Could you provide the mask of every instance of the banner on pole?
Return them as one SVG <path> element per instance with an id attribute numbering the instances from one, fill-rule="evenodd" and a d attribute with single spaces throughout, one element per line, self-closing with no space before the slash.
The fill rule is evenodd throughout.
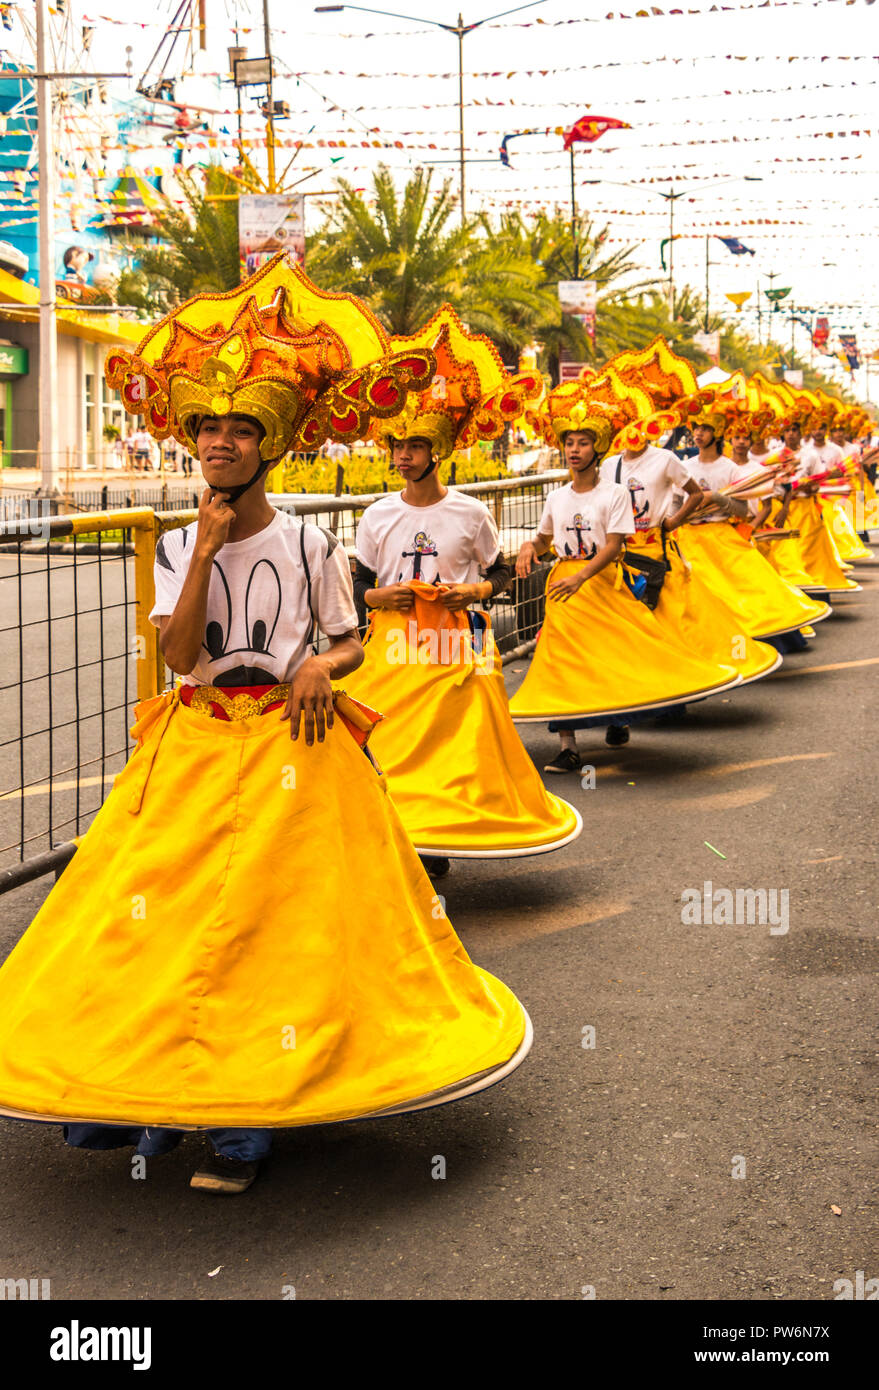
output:
<path id="1" fill-rule="evenodd" d="M 701 331 L 693 334 L 693 343 L 703 351 L 711 359 L 715 366 L 719 365 L 720 347 L 720 331 L 708 332 Z"/>
<path id="2" fill-rule="evenodd" d="M 304 265 L 305 255 L 304 201 L 303 195 L 241 195 L 238 205 L 239 235 L 239 252 L 244 273 L 247 277 L 279 251 L 284 251 L 294 263 Z"/>
<path id="3" fill-rule="evenodd" d="M 576 280 L 558 282 L 558 296 L 562 311 L 578 319 L 594 344 L 597 301 L 597 282 L 593 280 Z"/>

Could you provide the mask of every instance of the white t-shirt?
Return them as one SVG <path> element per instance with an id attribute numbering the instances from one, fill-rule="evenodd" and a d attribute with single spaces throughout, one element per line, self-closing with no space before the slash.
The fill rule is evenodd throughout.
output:
<path id="1" fill-rule="evenodd" d="M 656 527 L 675 510 L 674 501 L 675 489 L 682 490 L 690 475 L 685 463 L 674 452 L 648 445 L 639 456 L 631 460 L 625 460 L 621 454 L 610 457 L 603 462 L 600 475 L 602 482 L 616 482 L 617 465 L 621 460 L 620 482 L 630 490 L 636 530 L 641 531 Z"/>
<path id="2" fill-rule="evenodd" d="M 186 684 L 261 685 L 289 681 L 308 655 L 311 624 L 306 577 L 302 562 L 302 521 L 293 515 L 277 511 L 266 528 L 245 540 L 225 544 L 214 557 L 208 595 L 205 636 L 195 669 L 183 677 Z M 335 637 L 358 627 L 351 575 L 345 549 L 331 533 L 305 523 L 305 555 L 311 579 L 311 610 L 321 631 Z M 164 533 L 157 544 L 155 571 L 156 600 L 149 619 L 158 627 L 158 617 L 173 613 L 193 554 L 197 529 L 197 523 Z"/>
<path id="3" fill-rule="evenodd" d="M 497 526 L 487 508 L 477 499 L 450 488 L 444 498 L 429 507 L 415 507 L 404 501 L 400 494 L 389 494 L 367 508 L 356 530 L 355 554 L 362 564 L 375 573 L 377 587 L 384 587 L 417 578 L 427 583 L 463 584 L 477 582 L 480 569 L 485 570 L 496 560 L 500 548 Z"/>
<path id="4" fill-rule="evenodd" d="M 607 542 L 610 534 L 630 535 L 636 530 L 629 490 L 621 485 L 601 483 L 588 492 L 575 492 L 571 482 L 548 494 L 538 528 L 540 535 L 551 536 L 556 555 L 562 558 L 591 559 Z"/>
<path id="5" fill-rule="evenodd" d="M 844 457 L 842 448 L 830 441 L 826 441 L 824 445 L 819 447 L 811 443 L 804 444 L 800 452 L 799 466 L 796 471 L 796 477 L 807 477 L 838 467 L 842 462 Z"/>
<path id="6" fill-rule="evenodd" d="M 715 460 L 704 462 L 696 456 L 687 461 L 691 477 L 704 492 L 718 491 L 741 479 L 748 475 L 728 457 L 722 456 Z M 722 512 L 715 510 L 700 514 L 698 519 L 699 523 L 722 519 Z"/>

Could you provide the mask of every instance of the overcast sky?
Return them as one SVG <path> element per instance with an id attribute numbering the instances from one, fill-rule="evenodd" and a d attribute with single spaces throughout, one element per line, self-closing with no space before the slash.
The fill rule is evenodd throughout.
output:
<path id="1" fill-rule="evenodd" d="M 879 269 L 872 249 L 879 199 L 879 13 L 867 0 L 804 0 L 756 5 L 689 3 L 611 7 L 616 0 L 550 0 L 474 30 L 463 40 L 467 210 L 570 206 L 570 163 L 558 134 L 525 137 L 510 143 L 512 169 L 501 166 L 497 152 L 503 134 L 533 126 L 565 126 L 584 113 L 619 117 L 633 126 L 576 150 L 577 199 L 619 246 L 632 244 L 643 274 L 660 274 L 659 242 L 668 235 L 668 203 L 655 191 L 686 190 L 675 206 L 675 281 L 704 290 L 706 234 L 736 235 L 757 254 L 733 258 L 718 240 L 709 242 L 712 304 L 734 312 L 724 293 L 751 289 L 754 294 L 742 317 L 753 327 L 757 277 L 776 271 L 775 285 L 792 285 L 791 303 L 828 314 L 835 330 L 854 331 L 866 347 L 879 347 Z M 458 158 L 458 39 L 423 20 L 456 24 L 459 3 L 403 1 L 398 10 L 415 18 L 403 21 L 355 11 L 317 15 L 311 5 L 270 0 L 275 56 L 291 76 L 278 79 L 274 95 L 289 102 L 294 115 L 278 127 L 280 138 L 347 141 L 348 148 L 301 150 L 296 166 L 321 170 L 302 189 L 332 187 L 332 171 L 361 186 L 382 159 L 402 182 L 419 163 Z M 178 7 L 174 0 L 160 0 L 141 25 L 131 23 L 131 0 L 74 0 L 74 12 L 99 23 L 91 52 L 97 66 L 119 70 L 128 43 L 138 78 Z M 226 73 L 235 20 L 251 56 L 263 53 L 261 0 L 207 0 L 208 48 L 194 63 L 201 74 Z M 180 89 L 222 111 L 234 107 L 234 88 L 212 75 Z M 400 140 L 405 149 L 363 150 L 352 143 L 367 139 Z M 246 100 L 245 130 L 260 134 L 254 90 Z M 508 7 L 490 2 L 463 13 L 467 24 Z M 155 148 L 137 156 L 143 165 L 168 162 L 165 152 Z M 187 65 L 182 40 L 168 68 L 176 74 Z M 438 164 L 435 177 L 458 179 L 457 163 Z M 213 123 L 234 131 L 235 117 L 217 116 Z M 807 334 L 797 328 L 798 349 L 807 350 Z M 637 8 L 666 11 L 637 19 Z"/>

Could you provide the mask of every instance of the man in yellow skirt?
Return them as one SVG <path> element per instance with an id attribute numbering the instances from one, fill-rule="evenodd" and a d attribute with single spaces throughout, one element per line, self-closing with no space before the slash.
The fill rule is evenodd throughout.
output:
<path id="1" fill-rule="evenodd" d="M 247 1190 L 275 1130 L 424 1108 L 482 1089 L 512 1071 L 528 1051 L 532 1030 L 522 1005 L 502 983 L 472 964 L 421 867 L 380 776 L 362 748 L 378 716 L 335 686 L 362 662 L 349 566 L 334 536 L 270 507 L 264 494 L 266 469 L 291 449 L 365 437 L 375 420 L 395 411 L 435 373 L 435 355 L 419 348 L 397 353 L 373 315 L 353 296 L 322 293 L 279 255 L 233 292 L 196 296 L 157 324 L 134 352 L 109 355 L 107 380 L 158 439 L 173 434 L 198 456 L 207 484 L 196 523 L 165 534 L 157 550 L 154 620 L 166 660 L 183 681 L 136 707 L 133 753 L 65 872 L 0 971 L 0 1113 L 20 1119 L 62 1122 L 74 1146 L 165 1152 L 187 1131 L 208 1131 L 207 1154 L 191 1185 L 227 1195 Z M 326 634 L 327 649 L 315 651 L 317 628 Z"/>
<path id="2" fill-rule="evenodd" d="M 446 874 L 454 857 L 493 859 L 549 852 L 570 842 L 581 832 L 579 812 L 546 790 L 510 718 L 501 663 L 486 606 L 511 580 L 495 519 L 482 501 L 441 483 L 438 466 L 457 449 L 497 436 L 544 389 L 537 373 L 511 378 L 490 341 L 465 329 L 449 306 L 443 306 L 416 336 L 394 340 L 395 347 L 427 346 L 436 354 L 437 370 L 430 387 L 393 418 L 379 421 L 373 432 L 385 445 L 406 486 L 368 506 L 357 528 L 355 590 L 371 616 L 364 663 L 349 688 L 388 716 L 376 730 L 372 745 L 403 821 L 433 878 Z"/>

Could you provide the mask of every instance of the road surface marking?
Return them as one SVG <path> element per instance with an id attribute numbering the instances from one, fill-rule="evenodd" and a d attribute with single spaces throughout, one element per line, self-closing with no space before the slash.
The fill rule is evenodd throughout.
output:
<path id="1" fill-rule="evenodd" d="M 775 673 L 774 679 L 802 675 L 840 670 L 879 664 L 879 657 L 835 663 L 798 669 L 782 669 Z"/>
<path id="2" fill-rule="evenodd" d="M 0 795 L 0 801 L 17 800 L 23 796 L 30 796 L 52 792 L 71 790 L 80 787 L 86 787 L 100 785 L 105 782 L 112 784 L 118 774 L 105 774 L 107 775 L 90 777 L 79 780 L 39 784 L 8 792 Z"/>

